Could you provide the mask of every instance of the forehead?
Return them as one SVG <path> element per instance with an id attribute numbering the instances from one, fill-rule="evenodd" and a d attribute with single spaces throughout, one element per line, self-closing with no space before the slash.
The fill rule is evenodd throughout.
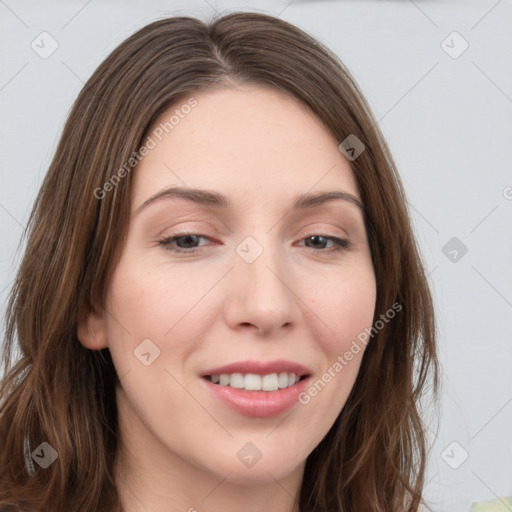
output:
<path id="1" fill-rule="evenodd" d="M 149 130 L 148 134 L 153 140 L 154 146 L 142 160 L 135 171 L 134 204 L 140 204 L 150 195 L 167 186 L 184 186 L 217 190 L 235 198 L 259 194 L 267 200 L 284 198 L 285 194 L 293 197 L 298 192 L 316 191 L 336 188 L 359 196 L 356 182 L 350 164 L 338 149 L 338 143 L 321 122 L 299 102 L 280 91 L 265 87 L 243 85 L 193 94 L 168 108 Z M 195 107 L 186 107 L 192 103 L 189 98 L 195 99 Z"/>

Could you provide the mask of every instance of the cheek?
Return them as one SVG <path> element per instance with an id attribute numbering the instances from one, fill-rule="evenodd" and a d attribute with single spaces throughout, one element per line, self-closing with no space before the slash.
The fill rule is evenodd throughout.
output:
<path id="1" fill-rule="evenodd" d="M 317 320 L 318 331 L 314 337 L 318 346 L 324 354 L 324 365 L 299 401 L 303 405 L 314 409 L 316 418 L 322 418 L 314 427 L 320 429 L 332 423 L 343 407 L 351 391 L 358 374 L 362 358 L 369 338 L 367 334 L 371 329 L 375 311 L 376 293 L 376 285 L 373 269 L 370 265 L 352 266 L 350 272 L 343 272 L 338 279 L 324 280 L 322 289 L 310 295 L 310 305 L 312 312 L 321 322 Z"/>
<path id="2" fill-rule="evenodd" d="M 153 324 L 156 322 L 166 324 L 167 329 L 171 328 L 174 320 L 181 318 L 187 310 L 197 302 L 208 288 L 208 279 L 199 281 L 194 273 L 184 269 L 164 269 L 141 268 L 135 265 L 131 266 L 127 265 L 118 268 L 111 285 L 110 304 L 128 319 L 135 313 L 138 321 L 147 318 L 149 323 Z M 212 283 L 215 276 L 211 276 Z"/>
<path id="3" fill-rule="evenodd" d="M 143 269 L 125 260 L 117 269 L 112 279 L 107 300 L 107 317 L 109 349 L 124 392 L 139 418 L 145 418 L 151 426 L 170 424 L 176 414 L 201 416 L 201 410 L 191 411 L 195 404 L 182 386 L 187 386 L 189 376 L 183 373 L 183 363 L 196 348 L 212 322 L 207 321 L 201 297 L 215 281 L 212 275 L 212 284 L 205 282 L 200 283 L 189 273 L 173 272 L 171 280 L 170 273 L 156 272 L 150 268 Z M 167 402 L 168 397 L 173 397 L 172 406 Z"/>
<path id="4" fill-rule="evenodd" d="M 376 298 L 376 285 L 373 270 L 371 266 L 354 267 L 340 275 L 338 279 L 333 278 L 323 280 L 321 287 L 316 286 L 316 293 L 310 293 L 310 306 L 312 314 L 316 315 L 324 326 L 323 335 L 316 336 L 316 340 L 322 340 L 325 352 L 332 358 L 348 349 L 354 339 L 367 328 L 371 327 L 374 318 Z M 312 285 L 315 283 L 305 283 L 305 285 Z"/>
<path id="5" fill-rule="evenodd" d="M 215 274 L 207 276 L 201 274 L 201 279 L 195 274 L 187 271 L 173 270 L 172 274 L 150 268 L 143 268 L 126 260 L 117 267 L 110 285 L 106 306 L 109 346 L 120 372 L 140 366 L 134 356 L 143 341 L 150 349 L 152 359 L 157 353 L 156 365 L 171 368 L 187 354 L 194 350 L 196 344 L 206 332 L 211 323 L 211 314 L 206 308 L 208 301 L 202 299 L 207 291 L 214 286 L 219 277 Z M 147 343 L 148 338 L 155 347 Z"/>
<path id="6" fill-rule="evenodd" d="M 338 303 L 338 309 L 337 313 L 333 312 L 334 316 L 332 320 L 336 334 L 336 338 L 344 349 L 348 344 L 367 328 L 371 327 L 373 321 L 375 310 L 376 295 L 375 284 L 373 280 L 368 279 L 367 281 L 361 280 L 353 282 L 351 286 L 344 288 L 342 293 L 337 292 L 339 296 Z"/>

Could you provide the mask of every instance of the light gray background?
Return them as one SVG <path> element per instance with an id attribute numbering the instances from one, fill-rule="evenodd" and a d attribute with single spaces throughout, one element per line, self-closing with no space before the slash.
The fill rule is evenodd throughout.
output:
<path id="1" fill-rule="evenodd" d="M 510 0 L 450 1 L 423 1 L 419 0 L 227 2 L 214 0 L 189 2 L 146 0 L 142 2 L 85 0 L 49 2 L 0 0 L 0 138 L 2 163 L 0 167 L 0 300 L 2 312 L 20 256 L 18 243 L 39 186 L 53 154 L 67 114 L 85 80 L 114 47 L 140 27 L 156 19 L 177 14 L 198 16 L 206 20 L 216 11 L 254 10 L 276 15 L 303 28 L 333 49 L 350 69 L 363 90 L 390 145 L 406 187 L 417 236 L 424 255 L 436 302 L 444 383 L 439 431 L 435 439 L 429 467 L 428 495 L 435 511 L 468 511 L 472 502 L 512 495 L 512 322 L 512 233 L 510 221 L 512 210 L 512 4 Z M 58 49 L 45 60 L 30 47 L 44 30 L 58 42 Z M 465 256 L 456 246 L 443 248 L 455 236 L 469 249 Z M 457 58 L 451 57 L 462 48 L 462 40 L 449 35 L 456 30 L 470 46 Z M 469 457 L 456 469 L 465 455 Z"/>

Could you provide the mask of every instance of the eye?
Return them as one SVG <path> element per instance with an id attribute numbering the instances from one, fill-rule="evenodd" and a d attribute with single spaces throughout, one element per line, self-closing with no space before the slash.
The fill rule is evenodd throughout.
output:
<path id="1" fill-rule="evenodd" d="M 188 233 L 184 234 L 179 234 L 159 241 L 159 244 L 163 246 L 167 250 L 178 253 L 192 253 L 197 252 L 198 244 L 200 239 L 205 239 L 210 240 L 210 238 L 205 235 L 197 234 Z"/>
<path id="2" fill-rule="evenodd" d="M 305 242 L 306 247 L 322 251 L 322 252 L 341 251 L 348 249 L 352 243 L 349 240 L 340 238 L 338 237 L 321 235 L 319 234 L 312 234 L 302 240 L 300 240 Z M 328 248 L 327 245 L 330 241 L 332 243 Z"/>

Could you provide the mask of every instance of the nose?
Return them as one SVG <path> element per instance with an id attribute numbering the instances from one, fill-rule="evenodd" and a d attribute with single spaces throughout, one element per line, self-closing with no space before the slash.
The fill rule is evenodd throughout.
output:
<path id="1" fill-rule="evenodd" d="M 229 282 L 224 310 L 225 320 L 229 327 L 236 330 L 244 329 L 253 330 L 263 337 L 273 336 L 290 329 L 298 322 L 300 312 L 298 296 L 294 290 L 293 277 L 292 271 L 286 264 L 284 256 L 279 256 L 275 251 L 265 248 L 262 254 L 254 261 L 249 263 L 237 254 L 234 255 L 234 268 L 229 274 Z"/>

